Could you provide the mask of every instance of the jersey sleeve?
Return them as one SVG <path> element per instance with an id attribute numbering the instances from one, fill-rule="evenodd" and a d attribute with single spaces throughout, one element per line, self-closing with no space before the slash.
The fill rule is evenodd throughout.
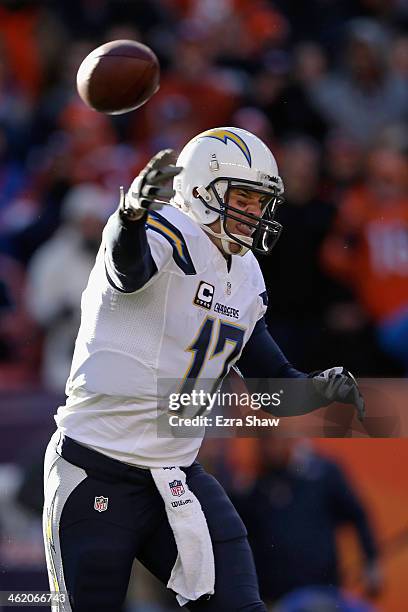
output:
<path id="1" fill-rule="evenodd" d="M 238 368 L 245 378 L 250 391 L 256 393 L 263 392 L 268 389 L 269 379 L 279 379 L 279 385 L 284 391 L 279 406 L 269 406 L 264 408 L 265 411 L 270 412 L 276 416 L 297 416 L 308 413 L 327 404 L 315 388 L 311 380 L 307 374 L 298 370 L 292 366 L 270 334 L 263 317 L 256 325 L 249 340 L 245 346 L 241 356 L 237 363 Z"/>
<path id="2" fill-rule="evenodd" d="M 266 325 L 265 319 L 262 317 L 255 326 L 250 338 L 245 346 L 237 365 L 239 369 L 246 378 L 304 378 L 308 375 L 297 370 L 292 366 L 270 334 Z"/>
<path id="3" fill-rule="evenodd" d="M 104 252 L 106 274 L 110 284 L 119 291 L 126 293 L 132 293 L 144 287 L 155 274 L 162 269 L 171 256 L 171 248 L 159 235 L 146 231 L 146 220 L 130 221 L 122 218 L 117 210 L 110 218 L 104 230 L 105 254 Z"/>

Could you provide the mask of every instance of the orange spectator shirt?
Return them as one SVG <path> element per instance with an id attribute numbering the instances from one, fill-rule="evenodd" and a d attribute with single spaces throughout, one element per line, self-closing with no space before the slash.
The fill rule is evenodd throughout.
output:
<path id="1" fill-rule="evenodd" d="M 340 207 L 334 229 L 323 244 L 322 253 L 323 264 L 328 272 L 342 280 L 353 289 L 363 307 L 375 320 L 380 321 L 408 306 L 408 198 L 403 198 L 390 202 L 382 202 L 375 199 L 366 186 L 351 191 Z"/>

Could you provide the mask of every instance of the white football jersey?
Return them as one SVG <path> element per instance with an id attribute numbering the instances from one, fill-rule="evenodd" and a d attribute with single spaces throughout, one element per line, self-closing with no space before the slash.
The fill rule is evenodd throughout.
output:
<path id="1" fill-rule="evenodd" d="M 109 266 L 105 261 L 104 237 L 81 302 L 82 316 L 66 391 L 68 398 L 66 404 L 58 409 L 56 420 L 58 426 L 66 435 L 111 457 L 132 464 L 147 467 L 188 466 L 196 459 L 203 436 L 184 438 L 161 437 L 157 431 L 158 397 L 167 381 L 176 382 L 181 392 L 193 379 L 217 379 L 224 376 L 238 359 L 256 324 L 265 312 L 265 286 L 258 263 L 252 252 L 242 256 L 233 256 L 230 271 L 224 257 L 198 224 L 174 207 L 166 206 L 158 213 L 149 213 L 147 224 L 148 242 L 158 271 L 142 288 L 132 293 L 123 293 L 108 282 Z"/>

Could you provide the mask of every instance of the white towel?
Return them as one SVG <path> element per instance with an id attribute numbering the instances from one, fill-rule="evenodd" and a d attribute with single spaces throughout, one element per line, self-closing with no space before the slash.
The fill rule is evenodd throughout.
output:
<path id="1" fill-rule="evenodd" d="M 150 470 L 158 490 L 163 498 L 168 519 L 175 538 L 178 551 L 178 555 L 169 580 L 166 586 L 177 594 L 178 603 L 183 607 L 189 600 L 194 601 L 205 594 L 214 595 L 215 571 L 213 549 L 207 523 L 199 501 L 188 487 L 185 473 L 178 467 L 168 467 L 166 468 L 154 468 Z"/>

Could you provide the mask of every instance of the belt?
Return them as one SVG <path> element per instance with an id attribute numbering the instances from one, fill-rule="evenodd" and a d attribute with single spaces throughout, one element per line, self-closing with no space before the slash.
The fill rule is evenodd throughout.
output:
<path id="1" fill-rule="evenodd" d="M 102 454 L 92 449 L 86 447 L 65 435 L 61 434 L 56 450 L 58 454 L 70 463 L 85 470 L 87 474 L 96 478 L 113 482 L 124 481 L 135 483 L 150 483 L 155 486 L 151 475 L 150 470 L 132 466 Z"/>

